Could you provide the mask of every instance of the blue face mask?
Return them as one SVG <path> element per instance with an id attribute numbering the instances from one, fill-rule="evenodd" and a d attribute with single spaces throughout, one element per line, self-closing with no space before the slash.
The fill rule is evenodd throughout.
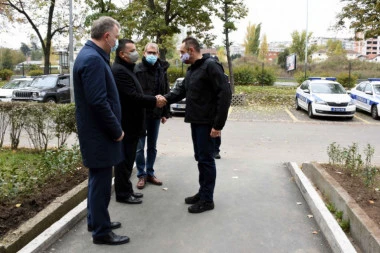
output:
<path id="1" fill-rule="evenodd" d="M 190 55 L 187 53 L 186 53 L 182 55 L 181 54 L 180 58 L 183 63 L 185 63 L 188 59 L 189 61 Z"/>
<path id="2" fill-rule="evenodd" d="M 117 40 L 116 39 L 115 44 L 112 48 L 111 46 L 111 52 L 115 52 L 117 49 L 119 45 L 119 41 Z"/>
<path id="3" fill-rule="evenodd" d="M 152 65 L 154 65 L 156 62 L 158 57 L 154 55 L 150 54 L 145 57 L 145 58 L 148 63 Z"/>

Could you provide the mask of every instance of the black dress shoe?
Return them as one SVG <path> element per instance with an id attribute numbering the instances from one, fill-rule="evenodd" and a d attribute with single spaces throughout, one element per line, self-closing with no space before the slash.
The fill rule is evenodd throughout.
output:
<path id="1" fill-rule="evenodd" d="M 202 212 L 214 209 L 214 202 L 212 201 L 199 200 L 198 202 L 192 205 L 188 208 L 188 212 L 191 213 L 202 213 Z"/>
<path id="2" fill-rule="evenodd" d="M 93 243 L 96 244 L 100 244 L 115 245 L 119 245 L 124 244 L 129 242 L 129 237 L 125 236 L 119 236 L 112 232 L 111 232 L 107 235 L 94 238 L 93 239 Z"/>
<path id="3" fill-rule="evenodd" d="M 110 225 L 111 229 L 116 229 L 121 227 L 121 223 L 119 222 L 111 222 Z M 92 225 L 88 225 L 88 231 L 91 232 L 93 231 L 93 229 Z"/>
<path id="4" fill-rule="evenodd" d="M 143 201 L 139 198 L 135 198 L 135 197 L 131 195 L 129 198 L 117 198 L 116 196 L 116 201 L 119 202 L 129 204 L 141 204 L 142 202 Z"/>
<path id="5" fill-rule="evenodd" d="M 200 199 L 200 196 L 198 192 L 197 194 L 196 194 L 193 196 L 185 198 L 185 203 L 188 204 L 193 204 L 197 203 Z"/>
<path id="6" fill-rule="evenodd" d="M 131 194 L 133 195 L 132 196 L 136 198 L 141 198 L 144 196 L 142 195 L 144 194 L 135 192 Z"/>

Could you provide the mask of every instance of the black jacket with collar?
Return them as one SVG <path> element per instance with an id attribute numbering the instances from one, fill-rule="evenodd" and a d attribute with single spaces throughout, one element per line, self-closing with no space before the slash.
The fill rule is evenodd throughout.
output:
<path id="1" fill-rule="evenodd" d="M 114 64 L 112 66 L 112 71 L 119 94 L 122 114 L 122 129 L 124 130 L 126 139 L 137 138 L 141 137 L 145 135 L 145 108 L 154 108 L 156 104 L 156 97 L 149 95 L 144 95 L 140 84 L 136 76 L 133 71 L 135 64 L 126 62 L 118 56 L 116 56 Z"/>
<path id="2" fill-rule="evenodd" d="M 144 94 L 154 96 L 159 94 L 164 95 L 168 93 L 170 89 L 168 80 L 167 75 L 167 70 L 169 67 L 169 63 L 158 58 L 154 65 L 149 64 L 143 56 L 141 63 L 137 64 L 134 70 L 143 90 Z M 154 118 L 158 119 L 164 117 L 168 118 L 170 115 L 168 106 L 164 106 L 163 108 L 147 108 L 146 113 L 147 118 Z"/>
<path id="3" fill-rule="evenodd" d="M 165 95 L 166 98 L 170 104 L 181 100 L 186 97 L 186 103 L 185 122 L 203 124 L 210 124 L 215 130 L 220 130 L 224 127 L 227 117 L 232 95 L 230 86 L 227 81 L 222 66 L 208 55 L 203 55 L 203 57 L 190 66 L 187 71 L 185 78 L 182 83 L 182 85 L 177 85 L 169 94 Z"/>

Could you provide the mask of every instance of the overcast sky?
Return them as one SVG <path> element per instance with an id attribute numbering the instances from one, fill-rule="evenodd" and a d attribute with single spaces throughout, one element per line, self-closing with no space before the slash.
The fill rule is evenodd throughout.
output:
<path id="1" fill-rule="evenodd" d="M 237 23 L 238 30 L 230 35 L 234 43 L 239 44 L 243 43 L 248 23 L 255 24 L 262 23 L 261 35 L 266 34 L 269 42 L 274 41 L 291 41 L 290 34 L 295 30 L 299 31 L 306 30 L 306 10 L 308 1 L 308 31 L 313 32 L 313 36 L 340 37 L 349 37 L 348 33 L 337 33 L 328 29 L 336 22 L 336 15 L 341 11 L 342 5 L 339 0 L 248 0 L 244 1 L 249 10 L 248 16 Z M 0 32 L 0 42 L 3 47 L 19 48 L 22 42 L 29 43 L 29 38 L 25 32 L 25 28 L 29 28 L 30 24 L 26 24 L 23 29 L 12 29 L 7 32 Z M 217 44 L 221 44 L 222 34 L 221 22 L 215 22 L 216 27 L 215 32 L 218 36 Z"/>

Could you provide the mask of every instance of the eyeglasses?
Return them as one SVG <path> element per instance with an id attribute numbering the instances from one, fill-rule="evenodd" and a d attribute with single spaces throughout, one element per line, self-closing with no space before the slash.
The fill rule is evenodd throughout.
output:
<path id="1" fill-rule="evenodd" d="M 151 51 L 147 51 L 146 53 L 148 54 L 157 55 L 157 52 Z"/>

